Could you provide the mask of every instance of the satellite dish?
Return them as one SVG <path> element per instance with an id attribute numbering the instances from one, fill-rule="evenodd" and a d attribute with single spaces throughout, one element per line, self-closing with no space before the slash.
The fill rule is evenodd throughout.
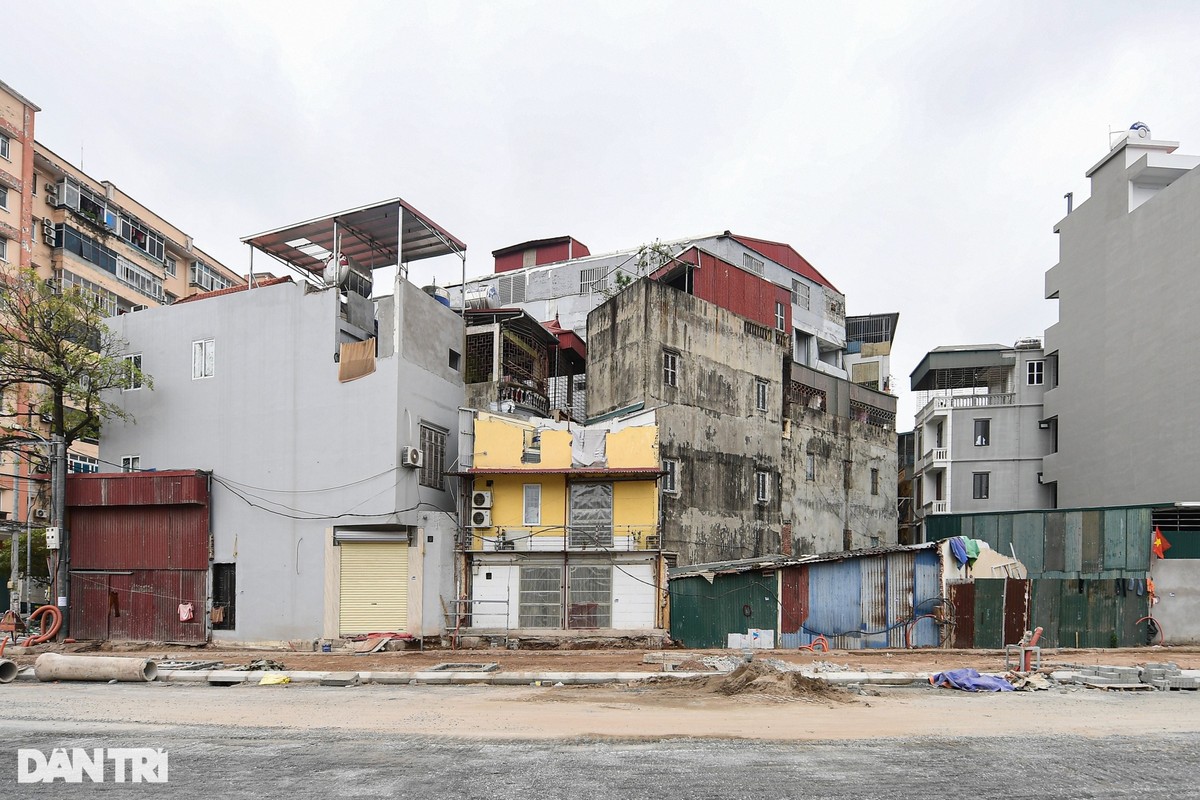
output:
<path id="1" fill-rule="evenodd" d="M 1139 121 L 1132 124 L 1129 129 L 1138 139 L 1150 139 L 1151 133 L 1149 126 L 1143 122 Z"/>

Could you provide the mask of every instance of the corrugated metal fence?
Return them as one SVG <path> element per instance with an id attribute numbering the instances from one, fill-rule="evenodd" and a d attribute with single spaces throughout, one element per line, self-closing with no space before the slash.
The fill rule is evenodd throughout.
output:
<path id="1" fill-rule="evenodd" d="M 1152 638 L 1145 622 L 1137 622 L 1148 614 L 1149 604 L 1144 582 L 1136 579 L 1081 580 L 980 578 L 971 583 L 951 583 L 948 588 L 954 619 L 950 645 L 960 648 L 998 648 L 1018 642 L 1025 630 L 1043 626 L 1041 646 L 1097 648 L 1145 646 Z"/>

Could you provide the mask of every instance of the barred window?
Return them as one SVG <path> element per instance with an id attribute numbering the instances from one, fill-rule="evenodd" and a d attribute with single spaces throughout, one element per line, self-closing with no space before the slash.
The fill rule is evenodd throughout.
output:
<path id="1" fill-rule="evenodd" d="M 447 434 L 446 430 L 422 423 L 420 427 L 420 444 L 423 457 L 423 464 L 420 471 L 419 484 L 440 490 L 444 489 L 444 481 L 443 474 L 445 467 L 446 442 Z"/>

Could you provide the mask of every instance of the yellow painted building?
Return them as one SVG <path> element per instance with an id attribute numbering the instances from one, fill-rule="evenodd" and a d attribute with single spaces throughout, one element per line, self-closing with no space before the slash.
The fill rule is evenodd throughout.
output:
<path id="1" fill-rule="evenodd" d="M 471 628 L 488 630 L 539 629 L 642 631 L 664 628 L 666 571 L 659 532 L 659 482 L 658 429 L 650 413 L 590 426 L 475 411 L 472 432 L 471 462 L 463 472 L 469 493 L 463 552 L 464 595 L 470 607 Z"/>

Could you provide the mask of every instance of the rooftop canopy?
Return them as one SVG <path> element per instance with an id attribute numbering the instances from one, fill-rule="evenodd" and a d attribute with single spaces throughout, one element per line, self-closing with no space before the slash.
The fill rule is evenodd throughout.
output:
<path id="1" fill-rule="evenodd" d="M 320 273 L 337 246 L 334 239 L 340 238 L 340 252 L 368 269 L 407 264 L 413 261 L 447 255 L 465 255 L 466 245 L 401 198 L 394 199 L 345 211 L 241 238 L 242 242 L 271 255 L 300 270 Z"/>

